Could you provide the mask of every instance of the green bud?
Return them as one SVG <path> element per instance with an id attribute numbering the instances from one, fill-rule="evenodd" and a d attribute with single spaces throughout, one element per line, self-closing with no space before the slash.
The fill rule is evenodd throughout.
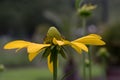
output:
<path id="1" fill-rule="evenodd" d="M 93 10 L 97 7 L 95 5 L 87 4 L 83 5 L 79 10 L 78 8 L 78 14 L 83 17 L 88 17 L 92 14 L 92 10 Z"/>
<path id="2" fill-rule="evenodd" d="M 47 43 L 52 43 L 53 38 L 56 38 L 57 40 L 61 40 L 61 35 L 59 31 L 54 27 L 50 27 L 47 33 L 47 35 L 44 42 Z"/>
<path id="3" fill-rule="evenodd" d="M 90 61 L 87 59 L 85 59 L 85 66 L 88 67 L 90 66 Z"/>
<path id="4" fill-rule="evenodd" d="M 100 48 L 97 54 L 98 56 L 103 57 L 107 57 L 105 58 L 109 57 L 109 54 L 106 48 Z"/>
<path id="5" fill-rule="evenodd" d="M 61 37 L 61 35 L 59 31 L 54 27 L 50 27 L 47 34 L 47 37 L 54 38 L 55 36 L 56 39 L 60 39 Z"/>
<path id="6" fill-rule="evenodd" d="M 4 71 L 5 68 L 3 64 L 0 64 L 0 72 Z"/>

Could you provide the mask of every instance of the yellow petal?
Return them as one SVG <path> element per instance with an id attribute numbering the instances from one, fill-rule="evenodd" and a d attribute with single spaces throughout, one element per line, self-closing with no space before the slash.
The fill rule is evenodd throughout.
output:
<path id="1" fill-rule="evenodd" d="M 29 54 L 29 60 L 32 61 L 43 49 L 44 48 L 50 46 L 50 44 L 39 44 L 34 43 L 30 44 L 27 48 L 27 50 Z"/>
<path id="2" fill-rule="evenodd" d="M 4 46 L 4 49 L 18 49 L 16 48 L 21 49 L 28 46 L 30 43 L 31 45 L 31 42 L 20 40 L 15 40 L 17 41 L 13 41 L 8 43 Z"/>
<path id="3" fill-rule="evenodd" d="M 99 35 L 95 34 L 90 34 L 87 36 L 91 36 L 98 39 L 102 39 L 103 38 Z"/>
<path id="4" fill-rule="evenodd" d="M 70 42 L 66 40 L 58 40 L 55 38 L 53 38 L 53 42 L 54 44 L 58 44 L 60 46 L 69 44 Z"/>
<path id="5" fill-rule="evenodd" d="M 83 37 L 75 40 L 73 41 L 78 42 L 86 44 L 95 45 L 105 45 L 105 42 L 100 39 L 102 38 L 98 35 L 94 34 L 90 34 L 90 35 Z"/>
<path id="6" fill-rule="evenodd" d="M 29 53 L 28 55 L 29 61 L 32 61 L 42 50 L 39 51 L 34 53 Z"/>
<path id="7" fill-rule="evenodd" d="M 29 53 L 33 53 L 38 51 L 45 47 L 47 47 L 51 45 L 49 44 L 39 44 L 33 43 L 31 44 L 27 47 L 28 54 Z"/>
<path id="8" fill-rule="evenodd" d="M 50 56 L 52 55 L 49 55 L 47 61 L 48 59 L 47 63 L 48 61 L 48 67 L 51 73 L 52 72 L 53 74 L 53 62 L 50 62 Z"/>
<path id="9" fill-rule="evenodd" d="M 81 49 L 74 45 L 71 45 L 71 47 L 75 49 L 78 53 L 81 53 L 83 51 Z"/>
<path id="10" fill-rule="evenodd" d="M 83 50 L 87 52 L 88 52 L 88 49 L 84 44 L 76 42 L 72 41 L 74 42 L 71 42 L 70 46 L 71 44 L 71 48 L 72 47 L 79 53 L 81 53 L 81 50 Z"/>

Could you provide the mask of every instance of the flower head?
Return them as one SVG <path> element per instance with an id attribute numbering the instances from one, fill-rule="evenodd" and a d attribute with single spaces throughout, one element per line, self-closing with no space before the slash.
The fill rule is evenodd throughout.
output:
<path id="1" fill-rule="evenodd" d="M 37 55 L 43 51 L 44 51 L 42 55 L 44 56 L 42 57 L 47 57 L 48 59 L 48 66 L 51 72 L 53 72 L 53 65 L 54 55 L 58 54 L 59 52 L 64 58 L 65 56 L 63 48 L 64 45 L 69 45 L 79 53 L 81 53 L 82 50 L 88 52 L 88 48 L 87 48 L 86 44 L 91 45 L 103 45 L 106 43 L 100 39 L 102 39 L 99 35 L 93 34 L 88 35 L 81 38 L 79 38 L 73 41 L 69 41 L 62 38 L 60 32 L 54 27 L 50 27 L 50 29 L 49 29 L 46 37 L 43 44 L 35 43 L 22 40 L 18 40 L 7 43 L 4 47 L 4 49 L 18 49 L 15 51 L 17 51 L 23 48 L 27 48 L 28 56 L 29 60 L 32 61 Z"/>

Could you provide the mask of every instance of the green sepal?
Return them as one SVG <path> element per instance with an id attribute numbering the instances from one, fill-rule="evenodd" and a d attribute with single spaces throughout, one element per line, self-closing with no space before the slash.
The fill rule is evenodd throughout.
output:
<path id="1" fill-rule="evenodd" d="M 91 11 L 83 10 L 79 10 L 78 12 L 81 17 L 87 17 L 91 16 L 92 12 L 91 14 Z"/>
<path id="2" fill-rule="evenodd" d="M 64 49 L 65 48 L 61 48 L 59 52 L 64 59 L 67 59 L 67 57 L 65 53 L 66 53 Z"/>
<path id="3" fill-rule="evenodd" d="M 50 47 L 51 51 L 57 46 L 53 45 Z"/>
<path id="4" fill-rule="evenodd" d="M 57 51 L 56 46 L 54 46 L 52 50 L 51 48 L 51 51 L 50 62 L 53 62 L 58 53 L 58 49 Z"/>
<path id="5" fill-rule="evenodd" d="M 50 53 L 51 50 L 49 46 L 48 49 L 47 47 L 43 53 L 42 58 L 47 58 Z"/>

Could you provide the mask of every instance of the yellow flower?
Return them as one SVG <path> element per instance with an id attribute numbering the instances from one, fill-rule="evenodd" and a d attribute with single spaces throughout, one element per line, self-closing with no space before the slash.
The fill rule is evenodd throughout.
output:
<path id="1" fill-rule="evenodd" d="M 86 44 L 95 45 L 103 45 L 106 43 L 100 39 L 102 39 L 99 35 L 93 34 L 91 34 L 87 36 L 80 38 L 77 39 L 73 41 L 69 41 L 62 38 L 61 35 L 58 30 L 54 27 L 50 27 L 50 29 L 49 29 L 46 37 L 43 44 L 34 43 L 22 40 L 18 40 L 7 43 L 4 47 L 4 49 L 17 49 L 17 51 L 23 48 L 27 48 L 28 56 L 29 60 L 32 61 L 40 52 L 44 51 L 43 56 L 47 57 L 48 59 L 48 67 L 52 73 L 53 71 L 53 61 L 52 59 L 54 58 L 54 54 L 60 53 L 64 58 L 65 55 L 62 47 L 65 45 L 69 45 L 79 53 L 81 53 L 82 50 L 88 52 L 88 48 L 87 48 Z M 57 53 L 55 53 L 56 51 L 54 50 L 57 50 Z"/>

